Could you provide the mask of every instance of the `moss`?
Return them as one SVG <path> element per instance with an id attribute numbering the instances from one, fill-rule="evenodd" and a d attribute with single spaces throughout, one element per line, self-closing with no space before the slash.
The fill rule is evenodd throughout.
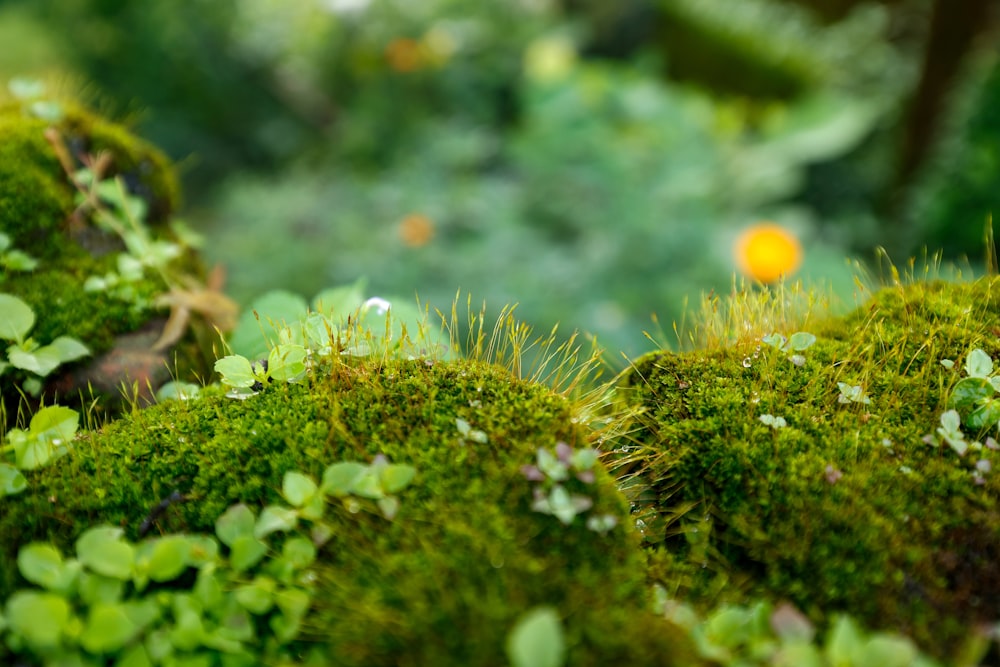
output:
<path id="1" fill-rule="evenodd" d="M 325 644 L 338 665 L 505 665 L 504 639 L 518 616 L 538 603 L 555 605 L 563 616 L 573 665 L 691 663 L 690 647 L 673 626 L 648 614 L 644 559 L 628 517 L 628 506 L 603 468 L 594 486 L 579 485 L 594 499 L 594 511 L 616 515 L 621 523 L 604 536 L 586 530 L 580 517 L 570 526 L 531 510 L 532 486 L 518 470 L 533 461 L 537 450 L 561 440 L 584 447 L 591 435 L 575 422 L 569 402 L 540 385 L 519 381 L 500 368 L 476 362 L 430 363 L 421 360 L 339 367 L 304 384 L 273 386 L 243 402 L 212 394 L 192 402 L 172 402 L 136 412 L 83 439 L 58 465 L 29 474 L 29 492 L 9 498 L 0 522 L 0 598 L 17 586 L 14 562 L 16 546 L 32 540 L 51 540 L 64 549 L 84 527 L 100 521 L 123 526 L 133 539 L 138 525 L 157 502 L 177 488 L 191 500 L 172 506 L 157 524 L 162 531 L 212 531 L 215 519 L 230 505 L 242 501 L 256 508 L 276 500 L 283 473 L 294 468 L 318 477 L 326 464 L 342 460 L 370 460 L 378 454 L 417 467 L 416 482 L 401 493 L 399 513 L 391 523 L 373 511 L 354 513 L 336 502 L 327 507 L 335 535 L 320 553 L 319 587 L 305 640 Z M 489 443 L 460 442 L 456 424 L 459 417 L 488 434 Z"/>
<path id="2" fill-rule="evenodd" d="M 109 157 L 104 177 L 121 176 L 132 193 L 148 201 L 150 224 L 164 224 L 178 203 L 177 179 L 164 154 L 132 135 L 125 128 L 102 119 L 70 101 L 61 101 L 62 117 L 53 123 L 34 117 L 15 104 L 0 106 L 0 231 L 10 236 L 13 247 L 39 259 L 39 267 L 32 273 L 12 273 L 0 277 L 0 290 L 23 298 L 36 312 L 37 322 L 30 335 L 43 345 L 62 335 L 74 336 L 88 346 L 93 356 L 76 363 L 75 368 L 87 368 L 116 345 L 119 336 L 134 332 L 144 325 L 165 317 L 165 310 L 154 306 L 154 298 L 168 289 L 163 279 L 150 275 L 131 285 L 134 294 L 127 300 L 108 293 L 84 292 L 82 286 L 88 278 L 117 270 L 116 255 L 125 248 L 118 235 L 100 229 L 76 213 L 76 192 L 45 133 L 51 128 L 58 130 L 70 159 L 82 165 L 88 156 L 106 153 Z M 185 378 L 188 370 L 204 377 L 208 372 L 201 362 L 201 355 L 190 345 L 182 349 L 177 366 Z M 20 399 L 14 385 L 25 377 L 11 369 L 3 377 L 3 397 L 9 408 Z M 53 378 L 46 390 L 50 395 L 56 385 L 69 387 L 72 393 L 87 388 L 88 381 L 77 387 L 67 377 Z M 191 253 L 175 261 L 195 277 L 202 270 Z M 112 389 L 110 398 L 117 399 L 117 389 Z"/>
<path id="3" fill-rule="evenodd" d="M 996 277 L 965 284 L 934 282 L 895 287 L 877 292 L 867 305 L 843 317 L 816 323 L 817 344 L 805 351 L 806 364 L 799 368 L 774 348 L 720 348 L 680 354 L 657 352 L 640 359 L 623 381 L 621 399 L 635 412 L 625 447 L 637 446 L 622 471 L 634 477 L 633 492 L 645 505 L 651 578 L 704 604 L 723 599 L 744 601 L 753 596 L 789 599 L 820 622 L 829 614 L 844 610 L 873 627 L 905 631 L 939 655 L 954 650 L 975 624 L 1000 617 L 1000 591 L 989 559 L 1000 547 L 997 500 L 1000 480 L 988 474 L 984 485 L 975 485 L 970 468 L 977 458 L 994 458 L 989 449 L 960 458 L 946 445 L 936 449 L 922 440 L 935 429 L 968 350 L 978 346 L 995 358 L 1000 354 Z M 872 403 L 841 403 L 838 382 L 862 386 Z M 776 430 L 758 420 L 763 413 L 783 417 L 788 426 Z M 939 363 L 946 358 L 957 362 L 951 371 Z"/>

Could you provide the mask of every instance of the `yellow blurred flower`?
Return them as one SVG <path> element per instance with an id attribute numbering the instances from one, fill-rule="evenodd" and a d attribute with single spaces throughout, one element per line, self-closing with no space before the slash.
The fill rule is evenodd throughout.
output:
<path id="1" fill-rule="evenodd" d="M 795 272 L 802 263 L 802 248 L 797 238 L 787 230 L 779 225 L 768 221 L 762 221 L 743 231 L 737 239 L 734 248 L 735 260 L 739 271 L 749 278 L 765 283 L 772 283 Z"/>
<path id="2" fill-rule="evenodd" d="M 421 43 L 415 40 L 407 38 L 399 38 L 390 42 L 385 49 L 385 57 L 390 67 L 398 73 L 408 73 L 416 71 L 423 67 L 426 58 Z"/>
<path id="3" fill-rule="evenodd" d="M 414 213 L 403 218 L 398 227 L 398 234 L 405 245 L 415 248 L 426 245 L 433 238 L 434 232 L 433 222 L 425 215 Z"/>
<path id="4" fill-rule="evenodd" d="M 576 48 L 571 40 L 562 36 L 551 36 L 537 39 L 530 43 L 524 53 L 524 72 L 529 79 L 543 83 L 548 83 L 561 80 L 570 74 L 575 66 L 577 58 Z"/>

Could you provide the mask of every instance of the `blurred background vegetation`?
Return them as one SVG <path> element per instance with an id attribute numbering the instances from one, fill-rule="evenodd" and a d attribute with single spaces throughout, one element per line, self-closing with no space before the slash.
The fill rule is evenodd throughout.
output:
<path id="1" fill-rule="evenodd" d="M 1000 199 L 1000 10 L 989 0 L 151 0 L 4 0 L 0 7 L 0 78 L 32 76 L 77 95 L 119 121 L 124 119 L 178 160 L 187 195 L 187 220 L 208 237 L 205 254 L 228 269 L 227 292 L 245 304 L 270 288 L 286 288 L 309 298 L 324 288 L 366 277 L 369 293 L 425 301 L 446 311 L 459 288 L 495 307 L 518 301 L 520 315 L 545 331 L 557 322 L 595 334 L 604 346 L 633 356 L 651 346 L 642 336 L 655 312 L 667 331 L 681 316 L 685 297 L 730 289 L 741 232 L 771 220 L 801 243 L 803 260 L 794 277 L 829 287 L 852 302 L 851 256 L 866 262 L 880 244 L 899 262 L 924 247 L 977 261 L 984 255 L 984 225 Z"/>

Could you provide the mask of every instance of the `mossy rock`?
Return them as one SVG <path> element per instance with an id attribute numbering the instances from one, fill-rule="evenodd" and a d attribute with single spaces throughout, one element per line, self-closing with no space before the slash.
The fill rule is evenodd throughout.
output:
<path id="1" fill-rule="evenodd" d="M 48 400 L 73 400 L 90 385 L 106 397 L 117 399 L 121 381 L 136 382 L 144 392 L 148 380 L 154 387 L 170 378 L 167 359 L 174 361 L 175 371 L 207 374 L 206 361 L 194 345 L 184 346 L 174 355 L 160 354 L 140 372 L 128 373 L 114 365 L 115 357 L 103 357 L 118 347 L 141 347 L 127 337 L 137 332 L 145 343 L 150 329 L 162 329 L 169 311 L 155 302 L 168 288 L 161 276 L 147 270 L 143 278 L 130 284 L 127 298 L 107 291 L 84 291 L 86 279 L 118 270 L 118 254 L 126 248 L 117 234 L 100 228 L 77 210 L 77 191 L 68 177 L 52 140 L 57 137 L 64 149 L 64 159 L 77 168 L 96 155 L 105 155 L 103 178 L 121 177 L 129 193 L 145 201 L 148 212 L 145 222 L 155 239 L 176 240 L 166 224 L 179 201 L 176 176 L 167 158 L 153 146 L 130 134 L 126 128 L 104 120 L 72 102 L 59 102 L 59 116 L 54 120 L 34 116 L 26 103 L 0 105 L 0 231 L 10 238 L 11 247 L 38 260 L 38 266 L 31 272 L 6 271 L 0 277 L 0 291 L 23 299 L 38 316 L 29 336 L 44 345 L 61 336 L 73 336 L 91 350 L 91 356 L 50 376 L 45 392 Z M 22 372 L 9 368 L 2 378 L 4 402 L 12 409 L 20 397 L 16 386 L 25 378 Z M 188 249 L 175 262 L 185 274 L 198 278 L 204 273 L 195 254 Z"/>
<path id="2" fill-rule="evenodd" d="M 932 654 L 950 656 L 977 624 L 1000 618 L 1000 578 L 995 565 L 1000 554 L 1000 475 L 976 473 L 976 461 L 987 460 L 996 471 L 1000 458 L 988 446 L 961 457 L 946 444 L 930 445 L 925 437 L 936 432 L 951 389 L 962 376 L 964 359 L 977 346 L 995 359 L 1000 355 L 1000 279 L 991 276 L 971 283 L 926 282 L 888 288 L 874 294 L 868 304 L 841 318 L 827 319 L 808 329 L 818 341 L 802 353 L 805 365 L 792 364 L 788 354 L 760 342 L 684 353 L 656 352 L 639 359 L 623 380 L 620 397 L 635 414 L 619 449 L 631 494 L 644 513 L 652 577 L 668 588 L 703 604 L 758 596 L 790 600 L 820 623 L 836 612 L 847 612 L 869 626 L 909 633 Z M 786 425 L 777 428 L 761 421 L 762 414 L 784 418 Z M 864 391 L 851 400 L 849 386 Z M 969 440 L 987 435 L 966 431 Z"/>
<path id="3" fill-rule="evenodd" d="M 72 452 L 45 469 L 28 473 L 28 491 L 6 499 L 1 521 L 0 598 L 20 585 L 14 561 L 17 547 L 33 540 L 51 541 L 66 552 L 83 529 L 98 522 L 121 526 L 133 540 L 142 521 L 157 503 L 177 489 L 189 500 L 171 505 L 157 523 L 156 530 L 213 532 L 215 519 L 235 502 L 258 508 L 279 500 L 283 473 L 296 469 L 318 478 L 326 465 L 342 460 L 370 461 L 379 454 L 416 468 L 416 480 L 399 494 L 399 513 L 389 522 L 370 505 L 328 504 L 326 518 L 335 526 L 334 537 L 320 550 L 317 588 L 303 641 L 327 647 L 331 665 L 505 665 L 504 640 L 520 614 L 540 604 L 557 608 L 566 630 L 569 665 L 649 664 L 699 664 L 679 628 L 650 613 L 644 558 L 625 500 L 603 467 L 592 485 L 572 479 L 573 491 L 593 498 L 592 512 L 613 514 L 619 524 L 604 535 L 587 529 L 580 515 L 569 525 L 532 509 L 533 485 L 521 473 L 521 465 L 534 463 L 538 448 L 551 448 L 559 441 L 584 448 L 594 436 L 577 422 L 571 402 L 541 385 L 517 380 L 504 369 L 478 362 L 413 361 L 344 364 L 299 384 L 274 383 L 243 402 L 215 394 L 184 402 L 172 401 L 138 411 L 78 440 Z M 462 441 L 457 425 L 460 418 L 487 434 L 489 442 Z"/>

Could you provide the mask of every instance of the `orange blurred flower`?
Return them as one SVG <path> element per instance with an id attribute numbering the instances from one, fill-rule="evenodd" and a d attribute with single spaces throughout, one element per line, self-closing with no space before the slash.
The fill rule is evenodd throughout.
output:
<path id="1" fill-rule="evenodd" d="M 434 232 L 433 222 L 425 215 L 414 213 L 403 218 L 398 227 L 398 233 L 404 244 L 410 247 L 416 248 L 425 245 L 433 238 Z"/>
<path id="2" fill-rule="evenodd" d="M 748 277 L 764 283 L 772 283 L 784 276 L 788 276 L 800 267 L 802 260 L 802 248 L 797 238 L 784 228 L 772 222 L 762 221 L 748 228 L 741 233 L 734 246 L 735 259 L 739 271 Z"/>
<path id="3" fill-rule="evenodd" d="M 422 45 L 415 40 L 408 38 L 397 38 L 388 44 L 385 49 L 385 55 L 390 67 L 397 72 L 406 73 L 417 71 L 423 66 L 425 58 Z"/>

